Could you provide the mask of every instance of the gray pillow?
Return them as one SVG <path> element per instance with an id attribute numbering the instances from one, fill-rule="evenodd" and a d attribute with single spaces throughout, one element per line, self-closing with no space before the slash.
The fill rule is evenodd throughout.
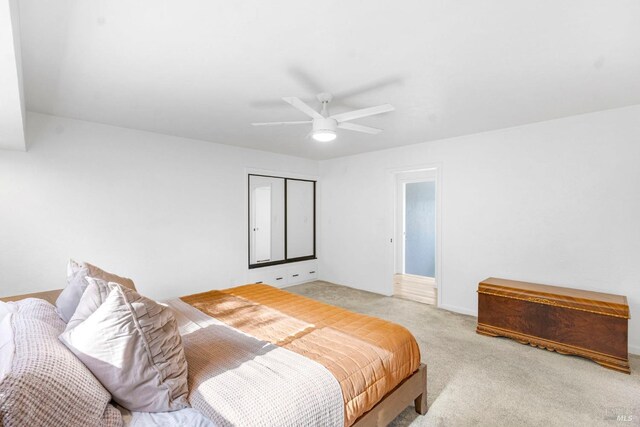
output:
<path id="1" fill-rule="evenodd" d="M 89 369 L 111 393 L 115 402 L 132 411 L 151 412 L 172 411 L 188 407 L 187 364 L 175 317 L 169 308 L 140 295 L 136 292 L 118 284 L 108 283 L 112 288 L 105 301 L 83 321 L 60 335 L 60 339 Z M 90 288 L 99 292 L 99 285 L 94 287 Z"/>
<path id="2" fill-rule="evenodd" d="M 97 267 L 85 262 L 79 263 L 70 259 L 67 268 L 67 285 L 58 297 L 56 304 L 58 314 L 64 322 L 69 322 L 74 313 L 83 294 L 88 284 L 86 277 L 92 277 L 102 279 L 108 282 L 115 282 L 134 290 L 136 289 L 132 280 L 109 273 Z"/>
<path id="3" fill-rule="evenodd" d="M 4 322 L 9 322 L 10 332 L 4 331 L 2 339 L 11 340 L 11 346 L 2 350 L 11 351 L 9 355 L 0 355 L 2 358 L 9 356 L 10 368 L 0 381 L 0 426 L 60 426 L 79 427 L 122 426 L 122 417 L 119 411 L 109 404 L 111 396 L 89 370 L 58 340 L 58 336 L 65 326 L 55 311 L 55 307 L 44 300 L 30 298 L 14 303 L 14 310 Z"/>

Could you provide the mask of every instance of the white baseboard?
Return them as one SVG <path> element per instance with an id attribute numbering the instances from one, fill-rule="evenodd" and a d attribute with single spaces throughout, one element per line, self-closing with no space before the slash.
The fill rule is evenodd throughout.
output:
<path id="1" fill-rule="evenodd" d="M 278 286 L 274 286 L 281 289 L 284 289 L 290 287 L 304 284 L 313 282 L 318 280 L 320 279 L 313 279 L 311 280 L 303 281 L 292 283 L 286 283 L 282 285 Z"/>
<path id="2" fill-rule="evenodd" d="M 440 304 L 438 307 L 446 310 L 458 313 L 472 316 L 477 317 L 477 313 L 476 311 L 465 308 L 450 305 L 444 304 Z"/>
<path id="3" fill-rule="evenodd" d="M 640 345 L 630 345 L 628 347 L 629 349 L 629 353 L 632 354 L 636 355 L 640 355 Z"/>

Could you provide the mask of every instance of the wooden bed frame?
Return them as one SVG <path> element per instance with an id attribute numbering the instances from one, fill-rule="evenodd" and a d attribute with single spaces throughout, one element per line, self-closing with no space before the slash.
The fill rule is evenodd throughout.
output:
<path id="1" fill-rule="evenodd" d="M 425 364 L 421 364 L 417 371 L 398 385 L 396 388 L 389 393 L 370 410 L 355 421 L 351 427 L 383 427 L 388 425 L 392 421 L 409 406 L 414 402 L 416 412 L 423 416 L 427 411 L 427 368 Z"/>
<path id="2" fill-rule="evenodd" d="M 383 427 L 388 425 L 392 421 L 409 406 L 414 403 L 416 412 L 421 415 L 427 414 L 427 368 L 425 364 L 421 364 L 417 371 L 403 381 L 383 398 L 370 410 L 357 419 L 351 427 Z M 56 299 L 62 290 L 53 290 L 41 292 L 0 298 L 0 300 L 5 302 L 16 301 L 27 298 L 38 298 L 43 299 L 55 305 Z"/>

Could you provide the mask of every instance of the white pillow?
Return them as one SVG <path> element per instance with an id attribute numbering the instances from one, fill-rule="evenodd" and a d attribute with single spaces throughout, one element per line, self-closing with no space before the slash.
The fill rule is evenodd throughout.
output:
<path id="1" fill-rule="evenodd" d="M 82 269 L 83 265 L 80 263 L 72 259 L 71 258 L 68 262 L 67 267 L 67 281 L 71 281 L 69 280 L 76 275 L 78 271 Z"/>
<path id="2" fill-rule="evenodd" d="M 68 322 L 73 315 L 82 296 L 87 286 L 86 278 L 89 274 L 88 267 L 84 266 L 76 269 L 76 262 L 70 259 L 67 269 L 68 276 L 67 279 L 67 285 L 61 292 L 56 301 L 56 311 L 60 317 L 65 323 Z"/>
<path id="3" fill-rule="evenodd" d="M 114 401 L 131 411 L 152 412 L 163 412 L 177 410 L 188 407 L 187 364 L 177 323 L 171 309 L 116 283 L 107 283 L 95 278 L 84 293 L 81 303 L 89 303 L 88 311 L 79 306 L 76 312 L 80 316 L 88 315 L 85 320 L 66 330 L 58 337 L 86 366 L 112 395 Z M 112 289 L 102 304 L 95 308 L 102 298 L 101 292 L 107 285 Z"/>

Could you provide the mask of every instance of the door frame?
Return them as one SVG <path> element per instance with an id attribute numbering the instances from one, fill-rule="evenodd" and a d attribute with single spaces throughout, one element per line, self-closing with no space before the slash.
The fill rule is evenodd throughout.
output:
<path id="1" fill-rule="evenodd" d="M 251 199 L 250 176 L 254 175 L 296 180 L 311 181 L 315 181 L 315 193 L 314 197 L 315 203 L 314 209 L 315 213 L 314 222 L 316 224 L 314 250 L 315 253 L 312 259 L 317 259 L 319 250 L 319 241 L 318 237 L 319 233 L 319 224 L 318 220 L 319 216 L 319 193 L 322 189 L 319 175 L 315 175 L 305 174 L 283 170 L 274 170 L 249 167 L 244 167 L 244 207 L 245 229 L 244 250 L 247 258 L 247 271 L 257 268 L 269 267 L 275 265 L 282 265 L 295 262 L 306 261 L 307 257 L 289 260 L 286 259 L 286 247 L 285 250 L 285 262 L 280 261 L 273 263 L 264 263 L 257 266 L 251 263 L 250 246 L 251 248 L 251 233 L 249 225 L 252 221 L 251 214 Z M 244 279 L 235 279 L 229 283 L 237 283 L 247 281 Z"/>
<path id="2" fill-rule="evenodd" d="M 399 253 L 398 246 L 404 247 L 404 243 L 399 238 L 403 238 L 401 230 L 399 235 L 398 230 L 403 221 L 399 220 L 399 215 L 404 215 L 403 208 L 399 210 L 399 200 L 402 196 L 399 191 L 399 181 L 404 180 L 403 176 L 414 174 L 418 175 L 422 173 L 430 178 L 435 179 L 436 198 L 436 233 L 435 256 L 435 278 L 437 293 L 437 306 L 442 305 L 444 293 L 443 254 L 443 243 L 442 186 L 442 165 L 438 163 L 431 163 L 427 164 L 417 165 L 387 169 L 387 179 L 389 215 L 390 221 L 388 225 L 389 235 L 387 271 L 389 295 L 393 295 L 393 283 L 395 272 L 403 270 L 402 265 L 397 263 L 404 261 L 403 254 Z M 423 182 L 425 178 L 413 179 L 413 182 Z M 405 182 L 410 182 L 411 178 L 407 178 Z"/>

